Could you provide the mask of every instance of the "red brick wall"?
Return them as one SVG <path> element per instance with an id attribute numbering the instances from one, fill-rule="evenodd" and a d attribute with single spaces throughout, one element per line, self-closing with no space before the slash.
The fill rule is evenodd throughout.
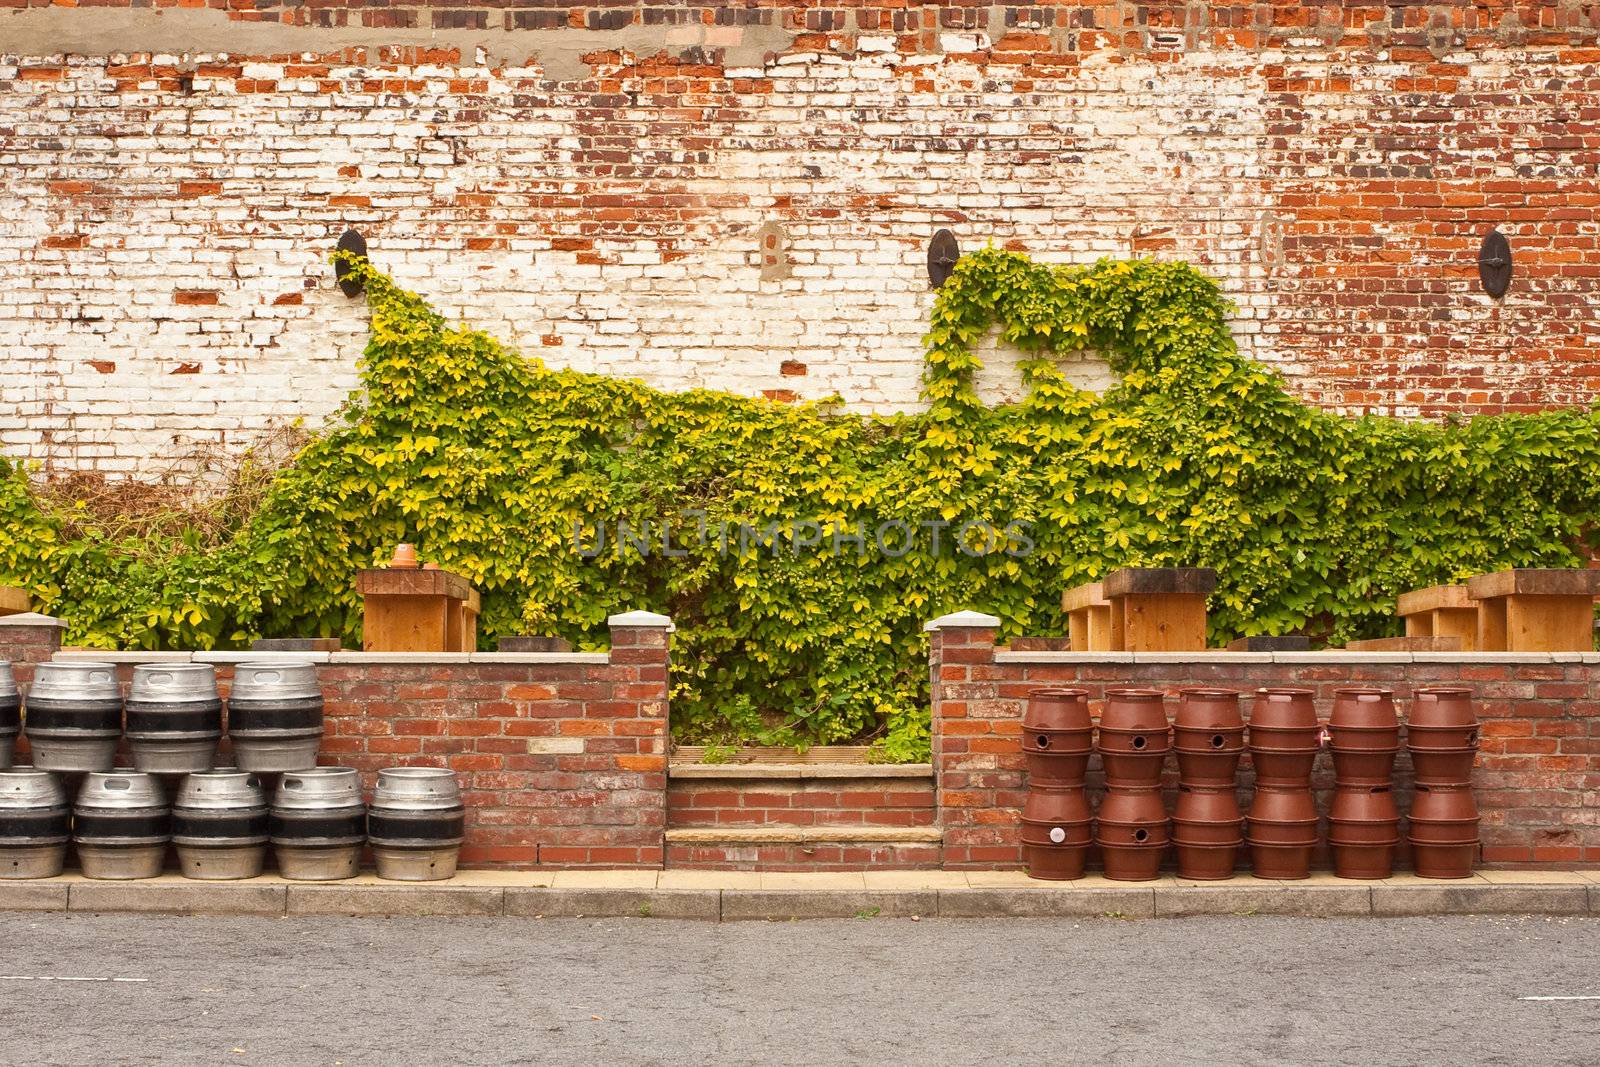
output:
<path id="1" fill-rule="evenodd" d="M 1600 826 L 1593 814 L 1600 805 L 1600 699 L 1594 690 L 1600 667 L 1592 655 L 1447 654 L 1390 657 L 1406 662 L 1383 662 L 1350 654 L 1275 654 L 1275 663 L 1258 654 L 1196 653 L 1184 662 L 1096 662 L 1087 655 L 1050 663 L 1042 653 L 1031 662 L 997 662 L 993 628 L 951 628 L 932 634 L 934 756 L 946 867 L 1011 867 L 1022 862 L 1017 823 L 1027 783 L 1020 747 L 1020 718 L 1030 689 L 1051 684 L 1086 687 L 1097 703 L 1107 688 L 1127 685 L 1175 690 L 1188 685 L 1214 685 L 1249 691 L 1267 685 L 1298 685 L 1316 689 L 1320 716 L 1326 720 L 1335 687 L 1354 684 L 1392 687 L 1404 713 L 1413 686 L 1461 683 L 1475 689 L 1483 739 L 1473 779 L 1482 818 L 1480 833 L 1485 863 L 1543 865 L 1600 862 Z M 1315 775 L 1319 809 L 1325 816 L 1332 783 L 1330 755 L 1324 750 Z M 1397 763 L 1396 794 L 1403 814 L 1410 802 L 1410 764 L 1403 750 Z M 1248 801 L 1252 779 L 1247 756 L 1241 772 L 1241 804 Z M 1175 760 L 1168 760 L 1167 785 L 1176 784 Z M 1091 790 L 1099 786 L 1097 758 L 1091 764 Z"/>
<path id="2" fill-rule="evenodd" d="M 322 418 L 345 397 L 364 338 L 363 308 L 335 290 L 325 256 L 347 224 L 369 236 L 375 261 L 456 317 L 487 328 L 556 365 L 782 397 L 839 396 L 866 411 L 916 406 L 927 317 L 926 241 L 945 225 L 970 249 L 991 241 L 1060 262 L 1135 255 L 1192 259 L 1239 305 L 1234 331 L 1247 354 L 1282 369 L 1299 393 L 1328 407 L 1426 415 L 1588 402 L 1600 395 L 1600 213 L 1597 6 L 1563 0 L 1519 4 L 1079 3 L 984 6 L 643 4 L 235 2 L 130 13 L 145 29 L 107 28 L 104 8 L 4 0 L 8 35 L 0 50 L 0 185 L 21 221 L 0 239 L 0 287 L 19 296 L 0 312 L 0 386 L 17 413 L 0 412 L 0 445 L 69 470 L 152 471 L 204 442 L 239 446 L 286 417 Z M 1517 269 L 1509 295 L 1494 302 L 1477 285 L 1476 248 L 1490 226 L 1509 235 Z M 758 232 L 780 226 L 787 261 L 764 276 Z M 1015 387 L 1015 353 L 996 372 Z M 59 55 L 69 32 L 86 54 Z"/>
<path id="3" fill-rule="evenodd" d="M 663 860 L 666 783 L 668 633 L 661 628 L 612 628 L 613 648 L 603 663 L 561 662 L 561 656 L 449 661 L 383 662 L 383 655 L 342 654 L 319 669 L 326 703 L 326 726 L 320 762 L 362 769 L 370 791 L 379 769 L 399 765 L 443 765 L 457 770 L 467 804 L 467 839 L 460 859 L 468 866 L 661 867 Z M 0 626 L 0 659 L 32 653 L 34 645 L 12 636 L 23 628 Z M 139 656 L 121 654 L 125 678 Z M 232 668 L 219 663 L 219 679 L 229 681 Z"/>
<path id="4" fill-rule="evenodd" d="M 672 827 L 782 826 L 827 826 L 924 827 L 934 825 L 934 794 L 929 779 L 860 778 L 801 781 L 775 781 L 672 779 L 668 792 L 668 813 Z"/>

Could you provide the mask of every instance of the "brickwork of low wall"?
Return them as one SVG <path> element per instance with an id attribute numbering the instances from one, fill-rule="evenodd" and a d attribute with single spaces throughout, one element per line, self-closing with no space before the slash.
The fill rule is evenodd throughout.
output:
<path id="1" fill-rule="evenodd" d="M 1133 686 L 1175 691 L 1189 685 L 1221 686 L 1248 692 L 1264 686 L 1304 686 L 1315 690 L 1320 717 L 1326 720 L 1336 687 L 1369 684 L 1393 689 L 1403 716 L 1413 688 L 1426 685 L 1463 685 L 1474 689 L 1482 739 L 1473 781 L 1481 816 L 1482 861 L 1499 866 L 1600 863 L 1600 654 L 1418 653 L 1013 653 L 995 646 L 993 625 L 945 626 L 932 632 L 934 762 L 946 868 L 1009 868 L 1022 864 L 1018 819 L 1026 788 L 1020 724 L 1028 693 L 1036 687 L 1069 685 L 1088 689 L 1096 712 L 1108 687 Z M 1329 753 L 1320 754 L 1314 780 L 1320 812 L 1326 815 L 1332 777 Z M 1402 750 L 1396 769 L 1396 795 L 1403 814 L 1410 805 L 1410 761 Z M 1247 756 L 1240 773 L 1240 802 L 1248 802 L 1253 780 Z M 1091 764 L 1090 793 L 1099 787 L 1097 758 Z M 1166 785 L 1176 784 L 1175 761 L 1169 760 Z"/>
<path id="2" fill-rule="evenodd" d="M 461 854 L 463 865 L 509 867 L 661 867 L 665 820 L 669 631 L 662 624 L 613 626 L 609 654 L 326 654 L 306 656 L 252 654 L 257 658 L 308 658 L 319 661 L 327 712 L 321 763 L 361 769 L 370 791 L 379 769 L 399 765 L 440 765 L 457 770 L 467 805 L 467 839 Z M 63 652 L 59 658 L 109 659 L 120 664 L 126 681 L 136 662 L 196 660 L 214 662 L 225 694 L 237 654 Z M 0 626 L 0 659 L 39 662 L 60 630 L 44 627 Z M 32 679 L 30 666 L 17 670 L 24 685 Z M 27 758 L 25 740 L 17 762 Z"/>

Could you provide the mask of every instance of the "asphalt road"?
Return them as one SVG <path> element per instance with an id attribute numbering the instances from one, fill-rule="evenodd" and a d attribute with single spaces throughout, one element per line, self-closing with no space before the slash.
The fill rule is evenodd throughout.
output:
<path id="1" fill-rule="evenodd" d="M 654 920 L 272 919 L 0 914 L 0 1064 L 84 1066 L 123 1064 L 792 1064 L 821 1067 L 839 1064 L 1600 1064 L 1600 1000 L 1527 1001 L 1528 996 L 1600 996 L 1600 920 L 1575 918 L 1283 919 L 913 921 L 898 919 L 722 924 Z"/>

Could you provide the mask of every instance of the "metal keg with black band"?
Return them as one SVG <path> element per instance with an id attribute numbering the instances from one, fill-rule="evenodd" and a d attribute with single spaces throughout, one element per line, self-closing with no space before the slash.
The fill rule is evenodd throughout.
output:
<path id="1" fill-rule="evenodd" d="M 21 697 L 9 662 L 0 660 L 0 769 L 10 768 L 14 759 L 15 743 L 21 727 Z"/>
<path id="2" fill-rule="evenodd" d="M 238 768 L 245 771 L 272 772 L 303 770 L 315 767 L 324 727 L 324 703 L 315 665 L 308 662 L 285 661 L 241 664 L 236 667 L 228 702 L 229 734 Z"/>
<path id="3" fill-rule="evenodd" d="M 24 700 L 23 731 L 32 749 L 33 765 L 42 770 L 73 773 L 111 770 L 115 760 L 116 750 L 122 734 L 123 700 L 115 665 L 103 662 L 48 662 L 35 665 L 33 681 Z"/>
<path id="4" fill-rule="evenodd" d="M 379 877 L 390 880 L 425 881 L 448 879 L 455 874 L 460 847 L 464 840 L 465 809 L 455 773 L 447 768 L 406 767 L 380 770 L 368 819 L 368 836 L 374 852 Z"/>
<path id="5" fill-rule="evenodd" d="M 222 707 L 213 666 L 206 664 L 149 664 L 135 666 L 126 706 L 126 732 L 135 769 L 149 773 L 178 774 L 211 769 L 222 734 Z"/>
<path id="6" fill-rule="evenodd" d="M 286 772 L 280 778 L 269 813 L 269 833 L 280 873 L 287 879 L 314 881 L 338 880 L 358 874 L 361 847 L 366 839 L 366 809 L 362 799 L 362 784 L 357 770 L 347 768 L 316 768 Z"/>
<path id="7" fill-rule="evenodd" d="M 121 880 L 151 878 L 161 873 L 171 833 L 171 812 L 160 784 L 153 775 L 130 769 L 117 769 L 110 772 L 93 772 L 86 775 L 78 794 L 73 813 L 73 836 L 82 872 L 86 878 Z"/>
<path id="8" fill-rule="evenodd" d="M 28 879 L 53 877 L 62 873 L 70 831 L 70 809 L 66 792 L 56 775 L 31 767 L 16 767 L 0 772 L 0 878 Z"/>
<path id="9" fill-rule="evenodd" d="M 254 877 L 262 873 L 269 837 L 268 802 L 259 775 L 230 768 L 189 774 L 183 781 L 174 800 L 172 829 L 181 871 L 185 877 L 202 880 L 228 880 Z"/>

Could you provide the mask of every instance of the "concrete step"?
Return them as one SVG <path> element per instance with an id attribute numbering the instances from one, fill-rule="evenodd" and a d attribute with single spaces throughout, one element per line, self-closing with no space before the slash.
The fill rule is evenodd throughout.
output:
<path id="1" fill-rule="evenodd" d="M 917 870 L 937 868 L 941 862 L 942 830 L 932 826 L 766 826 L 677 827 L 666 830 L 666 863 L 669 868 L 738 871 L 843 871 L 867 869 L 890 870 Z"/>

